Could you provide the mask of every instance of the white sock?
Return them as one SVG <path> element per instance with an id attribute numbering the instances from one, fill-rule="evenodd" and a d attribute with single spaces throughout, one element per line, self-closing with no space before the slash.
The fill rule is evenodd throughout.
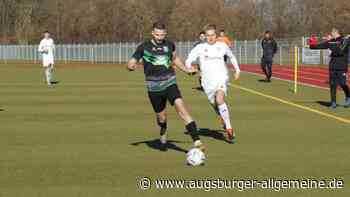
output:
<path id="1" fill-rule="evenodd" d="M 224 104 L 218 106 L 219 111 L 221 116 L 223 119 L 225 123 L 226 129 L 232 129 L 232 126 L 231 125 L 229 111 L 227 106 L 224 102 Z"/>

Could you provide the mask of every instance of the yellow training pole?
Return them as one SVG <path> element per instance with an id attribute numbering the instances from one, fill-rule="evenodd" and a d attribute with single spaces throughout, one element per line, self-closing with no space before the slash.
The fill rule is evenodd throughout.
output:
<path id="1" fill-rule="evenodd" d="M 298 48 L 299 47 L 295 46 L 294 51 L 294 91 L 295 95 L 297 93 L 298 83 L 298 59 L 299 61 L 298 52 Z"/>

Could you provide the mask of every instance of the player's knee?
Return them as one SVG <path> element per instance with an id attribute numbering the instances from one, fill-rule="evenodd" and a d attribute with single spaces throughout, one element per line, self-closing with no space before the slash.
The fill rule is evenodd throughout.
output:
<path id="1" fill-rule="evenodd" d="M 218 105 L 221 105 L 225 103 L 224 98 L 224 93 L 220 92 L 218 92 L 216 96 L 215 100 Z"/>
<path id="2" fill-rule="evenodd" d="M 161 112 L 157 114 L 157 122 L 159 123 L 163 123 L 167 121 L 167 116 L 165 112 Z"/>

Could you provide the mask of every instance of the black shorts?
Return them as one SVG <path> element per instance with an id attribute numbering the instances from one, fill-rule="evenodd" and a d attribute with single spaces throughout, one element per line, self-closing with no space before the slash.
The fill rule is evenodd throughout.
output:
<path id="1" fill-rule="evenodd" d="M 170 86 L 165 90 L 160 92 L 148 92 L 148 95 L 153 108 L 156 113 L 159 113 L 163 111 L 166 107 L 167 100 L 169 101 L 171 105 L 174 105 L 175 100 L 182 97 L 177 85 L 175 84 Z"/>

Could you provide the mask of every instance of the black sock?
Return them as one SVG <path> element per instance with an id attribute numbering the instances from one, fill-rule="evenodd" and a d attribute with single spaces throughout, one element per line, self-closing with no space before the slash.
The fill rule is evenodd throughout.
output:
<path id="1" fill-rule="evenodd" d="M 342 88 L 345 94 L 346 98 L 350 98 L 350 93 L 349 86 L 347 85 L 343 85 Z"/>
<path id="2" fill-rule="evenodd" d="M 194 142 L 198 140 L 200 140 L 198 133 L 197 127 L 195 122 L 193 120 L 192 122 L 186 125 L 186 129 L 189 133 L 191 135 L 192 139 Z"/>
<path id="3" fill-rule="evenodd" d="M 158 125 L 160 128 L 160 135 L 164 135 L 166 133 L 167 127 L 167 122 L 165 122 L 163 123 L 158 120 L 157 121 Z"/>
<path id="4" fill-rule="evenodd" d="M 337 89 L 337 85 L 335 84 L 331 84 L 330 88 L 331 100 L 332 103 L 336 103 L 336 99 Z"/>

